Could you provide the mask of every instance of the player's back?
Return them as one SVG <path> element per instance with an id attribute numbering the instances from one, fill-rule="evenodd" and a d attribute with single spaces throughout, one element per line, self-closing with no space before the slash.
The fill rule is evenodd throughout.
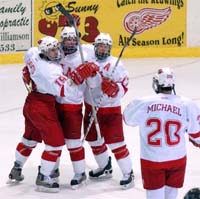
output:
<path id="1" fill-rule="evenodd" d="M 182 158 L 186 155 L 185 138 L 185 133 L 189 126 L 188 118 L 190 113 L 188 101 L 187 99 L 175 95 L 164 94 L 160 94 L 150 97 L 143 98 L 134 101 L 128 106 L 124 112 L 124 119 L 127 124 L 133 126 L 140 125 L 141 158 L 147 160 L 159 162 L 169 161 Z"/>

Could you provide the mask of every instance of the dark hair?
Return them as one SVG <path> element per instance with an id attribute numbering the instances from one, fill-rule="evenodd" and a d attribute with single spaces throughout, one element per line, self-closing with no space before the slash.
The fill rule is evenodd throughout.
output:
<path id="1" fill-rule="evenodd" d="M 174 89 L 171 87 L 164 87 L 160 86 L 159 88 L 161 92 L 164 91 L 172 91 Z"/>
<path id="2" fill-rule="evenodd" d="M 48 57 L 41 53 L 39 55 L 41 59 L 43 59 L 47 61 L 50 61 Z"/>

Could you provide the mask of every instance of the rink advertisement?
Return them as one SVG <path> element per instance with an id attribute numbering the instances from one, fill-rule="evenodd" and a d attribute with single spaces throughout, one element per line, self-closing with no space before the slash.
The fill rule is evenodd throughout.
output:
<path id="1" fill-rule="evenodd" d="M 46 35 L 56 36 L 58 39 L 62 27 L 66 25 L 66 19 L 56 8 L 56 4 L 61 3 L 68 12 L 78 15 L 80 18 L 80 23 L 79 30 L 81 34 L 81 42 L 85 43 L 89 42 L 90 43 L 94 42 L 94 38 L 101 32 L 108 32 L 112 37 L 114 42 L 113 47 L 118 48 L 124 45 L 136 26 L 137 29 L 136 36 L 130 43 L 130 48 L 135 47 L 142 48 L 151 46 L 152 47 L 186 47 L 186 0 L 114 0 L 108 1 L 104 0 L 98 1 L 79 0 L 75 1 L 70 1 L 62 0 L 52 1 L 48 0 L 44 1 L 35 0 L 35 25 L 39 29 L 35 29 L 35 37 L 37 41 L 41 36 Z"/>
<path id="2" fill-rule="evenodd" d="M 189 55 L 186 43 L 187 36 L 186 27 L 186 16 L 187 0 L 99 0 L 42 0 L 34 0 L 30 1 L 24 0 L 20 0 L 10 1 L 0 0 L 0 13 L 1 17 L 0 22 L 0 38 L 1 42 L 0 47 L 1 58 L 6 54 L 9 54 L 9 61 L 22 62 L 22 57 L 24 53 L 29 47 L 37 45 L 37 41 L 42 37 L 48 35 L 53 36 L 60 40 L 60 33 L 63 27 L 67 25 L 68 20 L 55 6 L 61 4 L 71 14 L 76 14 L 80 18 L 78 28 L 80 35 L 80 39 L 81 43 L 93 43 L 96 36 L 101 32 L 108 32 L 111 36 L 113 40 L 112 54 L 118 56 L 123 46 L 125 45 L 134 29 L 137 29 L 135 36 L 130 42 L 122 57 L 154 57 L 181 56 L 185 55 L 194 56 L 195 50 Z M 0 58 L 0 63 L 6 63 L 5 59 Z M 22 52 L 22 56 L 19 56 L 18 52 Z"/>
<path id="3" fill-rule="evenodd" d="M 31 17 L 32 9 L 32 1 L 22 0 L 18 1 L 1 1 L 0 8 L 0 53 L 10 53 L 23 52 L 30 48 L 32 44 L 32 15 Z"/>

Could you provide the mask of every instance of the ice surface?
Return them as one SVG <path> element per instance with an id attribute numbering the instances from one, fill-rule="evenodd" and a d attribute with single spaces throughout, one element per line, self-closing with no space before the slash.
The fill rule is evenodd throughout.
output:
<path id="1" fill-rule="evenodd" d="M 35 181 L 37 173 L 37 167 L 40 162 L 40 156 L 43 149 L 43 144 L 38 145 L 25 165 L 23 172 L 25 176 L 25 180 L 18 185 L 12 186 L 6 184 L 9 172 L 13 165 L 15 148 L 23 133 L 24 127 L 24 120 L 22 114 L 22 108 L 27 92 L 21 79 L 21 70 L 24 65 L 5 65 L 0 67 L 0 152 L 0 198 L 9 199 L 36 199 L 40 198 L 57 199 L 105 199 L 130 198 L 145 199 L 145 191 L 142 186 L 140 170 L 139 151 L 139 143 L 138 128 L 124 127 L 126 142 L 131 154 L 134 172 L 136 177 L 134 188 L 127 190 L 121 190 L 119 186 L 119 182 L 122 176 L 113 155 L 111 153 L 114 172 L 112 179 L 100 182 L 94 182 L 87 179 L 87 185 L 77 190 L 71 190 L 69 184 L 73 174 L 72 168 L 68 153 L 66 148 L 63 149 L 61 160 L 61 175 L 60 180 L 61 188 L 60 192 L 55 194 L 41 193 L 35 191 Z M 167 66 L 174 68 L 176 77 L 176 90 L 177 94 L 186 96 L 192 98 L 200 105 L 200 93 L 199 89 L 200 83 L 200 58 L 162 58 L 158 59 L 122 59 L 129 73 L 130 77 L 130 83 L 129 90 L 122 102 L 123 109 L 133 98 L 154 94 L 151 86 L 152 82 L 152 76 L 158 68 Z M 184 195 L 190 188 L 200 186 L 200 150 L 196 148 L 190 143 L 188 143 L 188 159 L 187 170 L 184 187 L 179 190 L 179 195 L 178 199 L 182 199 Z M 88 144 L 84 143 L 86 154 L 87 173 L 92 168 L 96 168 L 96 164 Z"/>

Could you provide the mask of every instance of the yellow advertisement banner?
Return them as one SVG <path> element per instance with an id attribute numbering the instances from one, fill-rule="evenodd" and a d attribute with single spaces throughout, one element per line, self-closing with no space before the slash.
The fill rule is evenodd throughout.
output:
<path id="1" fill-rule="evenodd" d="M 130 43 L 129 47 L 139 48 L 154 47 L 186 47 L 186 0 L 108 0 L 79 0 L 75 1 L 63 0 L 47 0 L 45 1 L 35 0 L 34 7 L 35 5 L 35 11 L 34 15 L 35 23 L 34 25 L 35 29 L 34 33 L 35 39 L 34 45 L 43 35 L 49 35 L 54 36 L 60 39 L 61 28 L 67 24 L 67 18 L 55 8 L 57 4 L 61 3 L 66 10 L 71 14 L 77 14 L 80 18 L 80 25 L 78 26 L 81 36 L 81 43 L 92 43 L 99 32 L 109 32 L 113 40 L 113 48 L 121 48 L 127 41 L 135 27 L 138 29 L 135 36 Z"/>
<path id="2" fill-rule="evenodd" d="M 36 46 L 39 39 L 44 36 L 49 35 L 54 36 L 60 40 L 60 33 L 63 27 L 67 25 L 68 21 L 67 17 L 63 15 L 60 11 L 56 9 L 56 5 L 62 4 L 68 13 L 78 15 L 80 24 L 77 26 L 80 33 L 80 39 L 81 43 L 93 43 L 96 36 L 101 32 L 106 32 L 110 34 L 113 40 L 113 44 L 112 53 L 117 57 L 131 35 L 132 31 L 136 28 L 137 30 L 136 34 L 129 44 L 123 54 L 123 58 L 144 57 L 199 57 L 200 48 L 188 48 L 186 43 L 187 39 L 186 30 L 186 16 L 187 0 L 41 0 L 32 0 L 28 1 L 24 0 L 16 1 L 13 5 L 13 1 L 2 1 L 1 12 L 2 17 L 0 24 L 1 32 L 0 59 L 0 63 L 22 63 L 25 50 L 32 46 Z M 28 21 L 21 30 L 18 22 L 22 18 Z M 24 40 L 19 39 L 15 42 L 18 34 L 28 36 Z M 9 47 L 11 43 L 17 47 L 14 49 Z M 7 38 L 13 35 L 13 41 Z M 6 26 L 9 25 L 10 29 Z"/>

